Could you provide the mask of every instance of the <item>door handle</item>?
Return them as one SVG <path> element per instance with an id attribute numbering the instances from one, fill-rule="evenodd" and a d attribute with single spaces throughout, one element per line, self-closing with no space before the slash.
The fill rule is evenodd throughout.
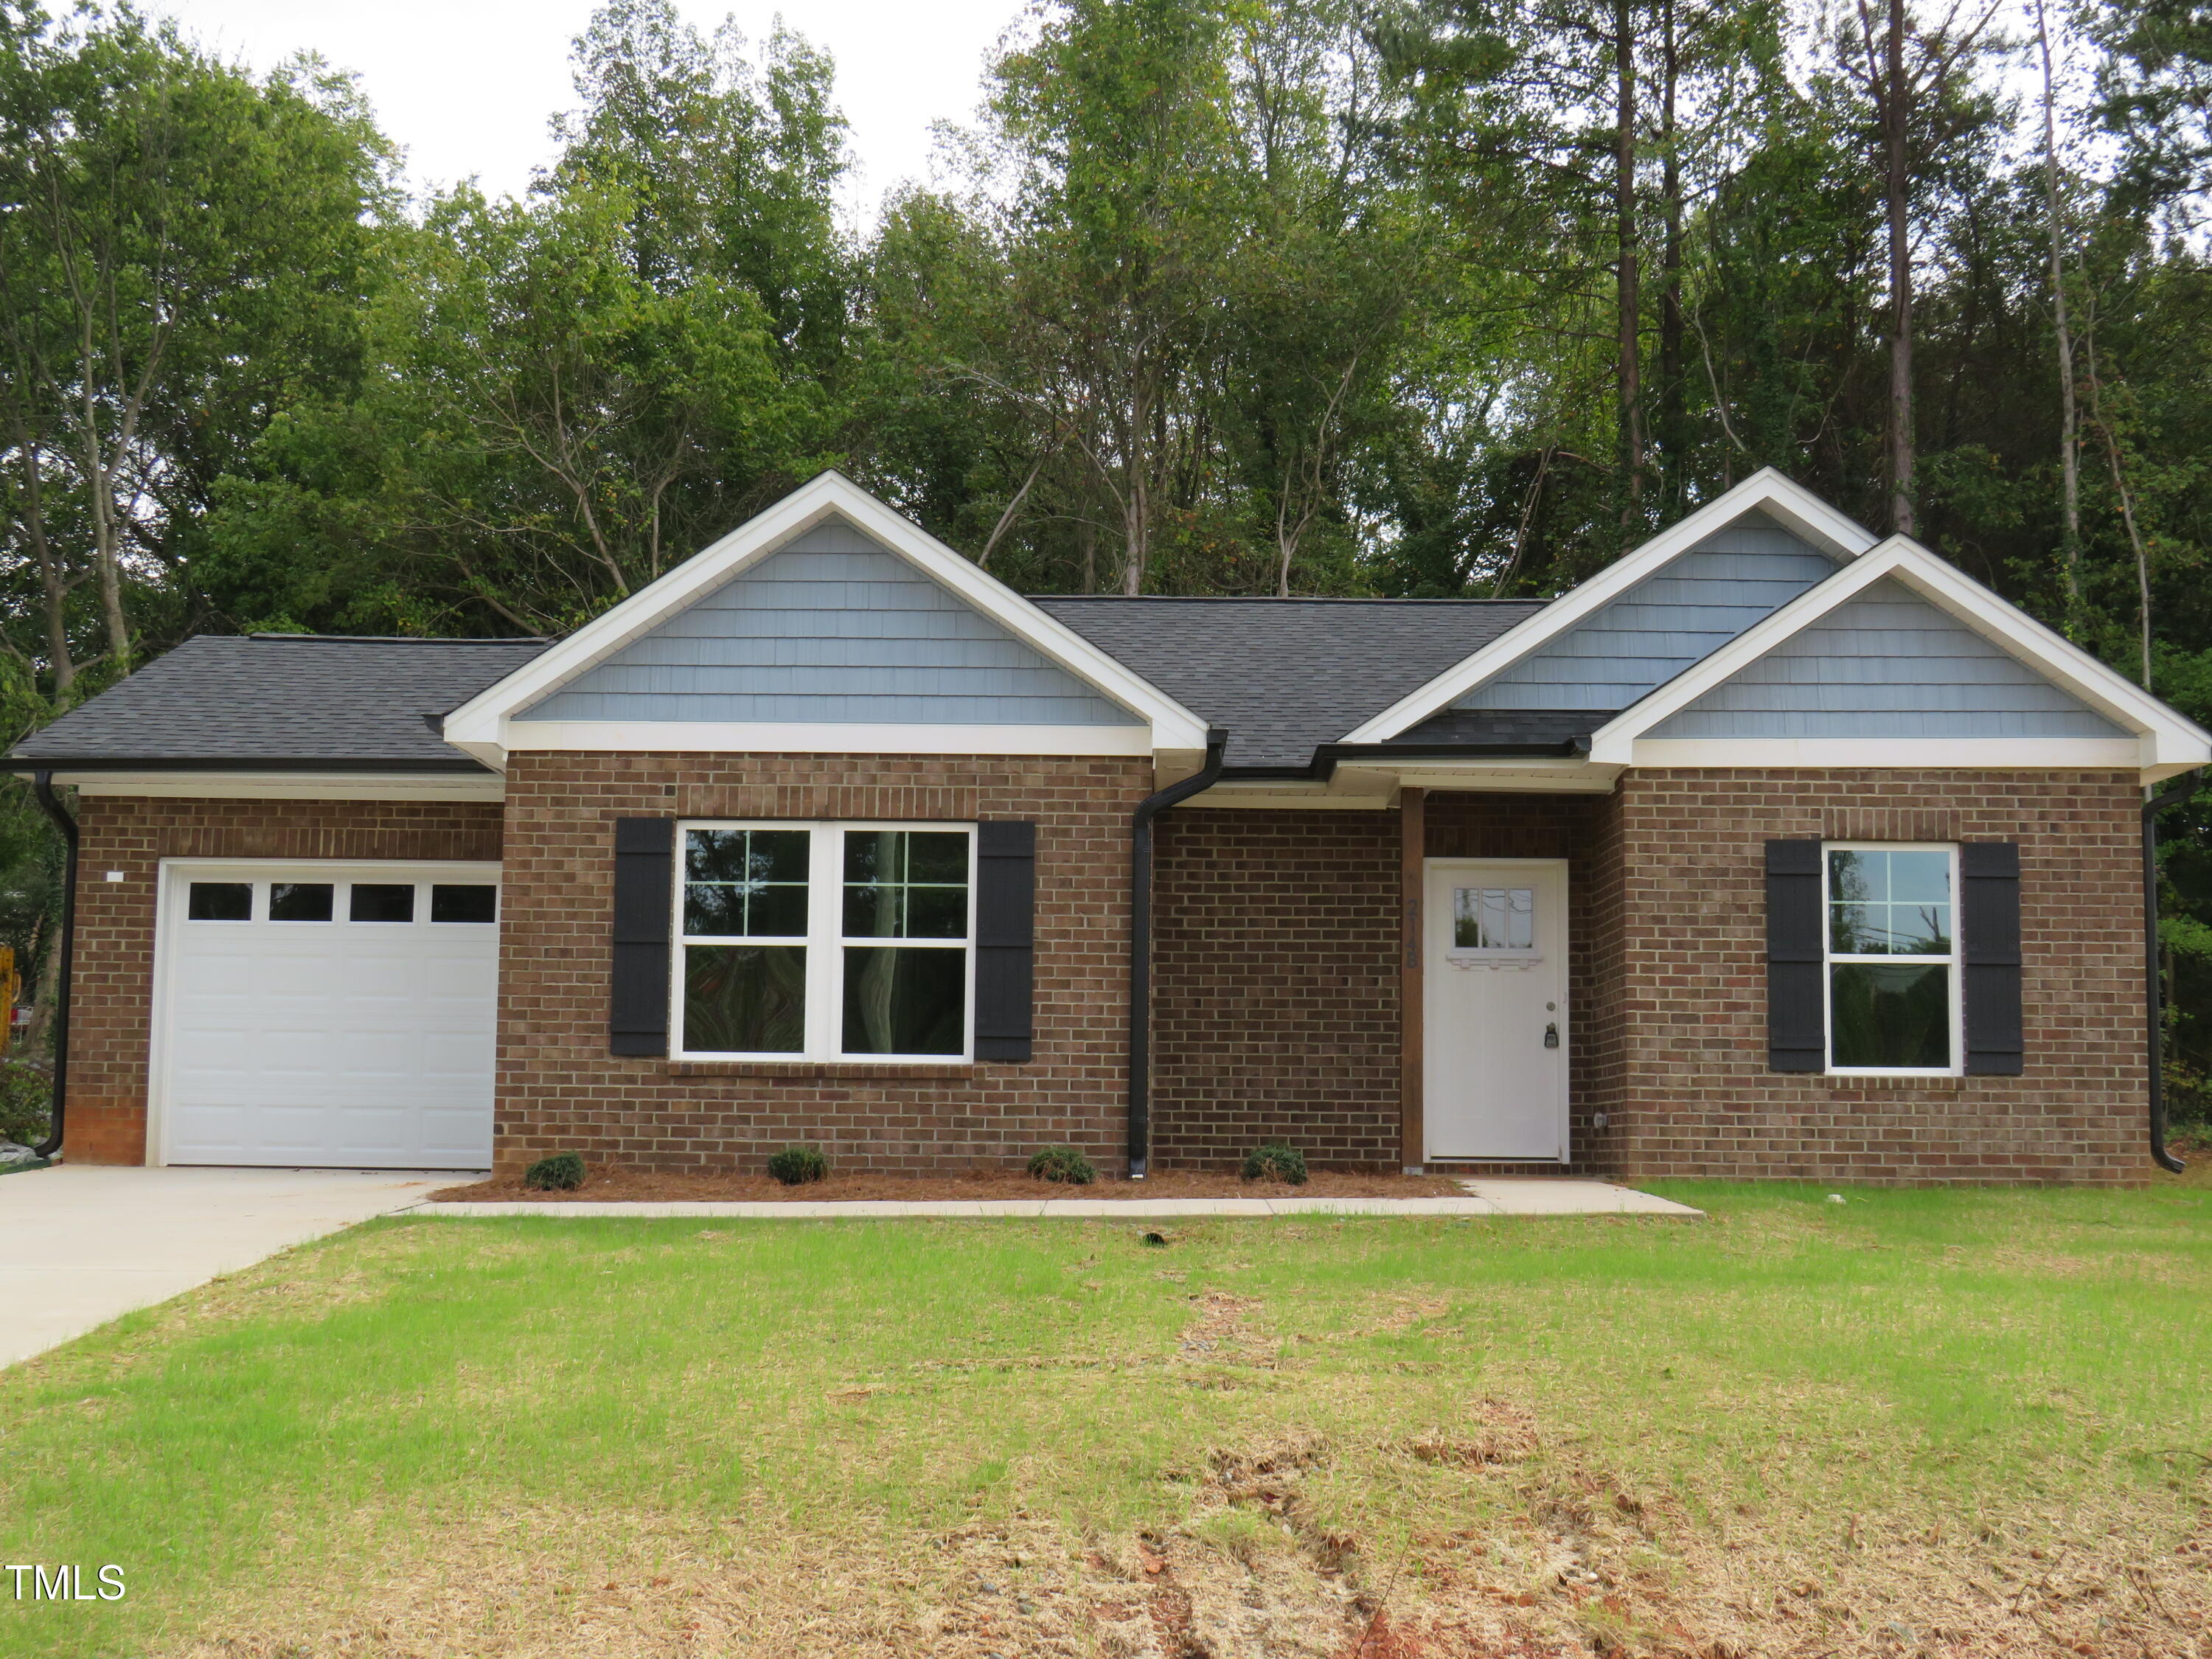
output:
<path id="1" fill-rule="evenodd" d="M 1543 1044 L 1547 1049 L 1557 1049 L 1561 1046 L 1558 1025 L 1556 1022 L 1547 1024 Z"/>

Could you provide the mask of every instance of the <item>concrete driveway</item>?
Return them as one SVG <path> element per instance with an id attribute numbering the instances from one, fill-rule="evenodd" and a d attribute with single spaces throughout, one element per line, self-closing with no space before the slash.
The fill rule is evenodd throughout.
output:
<path id="1" fill-rule="evenodd" d="M 468 1174 L 247 1169 L 147 1169 L 64 1165 L 0 1177 L 0 1366 L 10 1364 L 81 1335 L 132 1310 L 156 1304 L 226 1273 L 237 1271 L 289 1247 L 419 1202 L 428 1191 L 471 1179 Z"/>

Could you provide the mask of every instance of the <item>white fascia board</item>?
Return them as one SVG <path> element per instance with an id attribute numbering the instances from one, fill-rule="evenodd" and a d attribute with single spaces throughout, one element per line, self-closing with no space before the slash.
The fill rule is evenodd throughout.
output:
<path id="1" fill-rule="evenodd" d="M 72 785 L 86 796 L 182 799 L 501 802 L 505 781 L 500 775 L 374 774 L 355 772 L 240 771 L 93 772 L 56 773 L 55 782 Z"/>
<path id="2" fill-rule="evenodd" d="M 1641 758 L 1650 747 L 1642 734 L 1711 691 L 1811 623 L 1886 577 L 1893 578 L 2142 740 L 2121 740 L 2138 758 L 2120 763 L 2046 761 L 2042 764 L 2135 764 L 2165 775 L 2212 762 L 2212 736 L 2099 660 L 1911 539 L 1894 535 L 1616 716 L 1591 737 L 1591 760 L 1616 764 L 1656 764 Z M 2017 739 L 1945 739 L 1948 750 L 1985 757 L 1920 764 L 2009 766 L 2033 763 L 2000 758 Z M 2111 739 L 2033 739 L 2034 747 L 2055 755 L 2072 742 L 2100 744 L 2117 753 L 2120 744 Z M 1837 745 L 1863 740 L 1788 739 L 1803 752 L 1838 753 Z M 1881 740 L 1879 746 L 1897 753 L 1908 743 L 1936 740 Z M 1794 764 L 1864 765 L 1873 762 L 1832 759 Z M 1743 751 L 1748 739 L 1710 739 Z"/>
<path id="3" fill-rule="evenodd" d="M 1752 510 L 1762 511 L 1815 548 L 1838 560 L 1854 560 L 1878 541 L 1873 534 L 1771 468 L 1765 468 L 1508 630 L 1470 656 L 1346 735 L 1341 743 L 1376 743 L 1394 739 L 1568 629 L 1711 535 Z"/>
<path id="4" fill-rule="evenodd" d="M 2142 764 L 2143 740 L 2130 737 L 2056 738 L 1642 738 L 1633 743 L 1632 764 L 1639 769 L 1674 768 L 1819 769 L 1834 768 L 1899 770 L 1935 769 L 2040 770 L 2057 769 L 2134 770 Z"/>
<path id="5" fill-rule="evenodd" d="M 867 756 L 908 754 L 945 755 L 1153 756 L 1154 738 L 1145 726 L 1091 726 L 1070 725 L 914 724 L 805 722 L 537 721 L 504 720 L 499 727 L 501 747 L 510 752 L 699 753 Z"/>
<path id="6" fill-rule="evenodd" d="M 1073 674 L 1152 724 L 1152 747 L 1204 749 L 1206 722 L 1078 634 L 836 472 L 823 473 L 617 605 L 448 714 L 443 726 L 447 740 L 479 757 L 498 744 L 502 723 L 829 517 L 841 516 Z"/>

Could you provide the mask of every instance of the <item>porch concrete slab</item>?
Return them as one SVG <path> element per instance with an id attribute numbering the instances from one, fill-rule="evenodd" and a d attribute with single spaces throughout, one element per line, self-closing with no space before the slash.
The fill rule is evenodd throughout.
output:
<path id="1" fill-rule="evenodd" d="M 0 1367 L 15 1363 L 84 1334 L 132 1310 L 155 1304 L 224 1273 L 238 1271 L 283 1249 L 418 1202 L 428 1191 L 453 1183 L 456 1175 L 266 1169 L 153 1169 L 64 1165 L 0 1177 Z"/>
<path id="2" fill-rule="evenodd" d="M 1459 1184 L 1495 1206 L 1497 1213 L 1510 1215 L 1560 1215 L 1616 1213 L 1654 1214 L 1698 1217 L 1704 1212 L 1633 1188 L 1598 1180 L 1537 1177 L 1467 1179 Z"/>

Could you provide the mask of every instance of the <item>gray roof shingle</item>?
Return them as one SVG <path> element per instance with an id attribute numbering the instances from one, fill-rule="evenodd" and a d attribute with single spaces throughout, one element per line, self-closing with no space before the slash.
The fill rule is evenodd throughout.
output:
<path id="1" fill-rule="evenodd" d="M 207 635 L 191 639 L 17 745 L 9 761 L 64 765 L 296 763 L 440 769 L 475 766 L 440 737 L 438 718 L 538 655 L 550 641 Z M 1045 596 L 1034 602 L 1200 715 L 1230 730 L 1229 763 L 1238 768 L 1304 768 L 1321 744 L 1331 743 L 1542 608 L 1543 601 L 1204 599 Z M 1504 744 L 1558 741 L 1596 722 L 1569 711 L 1547 711 L 1536 732 L 1517 711 L 1454 712 L 1407 734 L 1407 740 Z"/>
<path id="2" fill-rule="evenodd" d="M 398 769 L 472 768 L 476 763 L 442 740 L 436 720 L 547 648 L 540 640 L 350 639 L 295 635 L 202 636 L 190 639 L 115 686 L 30 736 L 9 752 L 9 760 L 75 763 L 137 762 L 386 763 Z"/>
<path id="3" fill-rule="evenodd" d="M 1226 759 L 1231 767 L 1296 768 L 1310 763 L 1318 745 L 1336 740 L 1542 608 L 1545 601 L 1124 598 L 1038 597 L 1033 602 L 1199 715 L 1231 732 Z"/>

